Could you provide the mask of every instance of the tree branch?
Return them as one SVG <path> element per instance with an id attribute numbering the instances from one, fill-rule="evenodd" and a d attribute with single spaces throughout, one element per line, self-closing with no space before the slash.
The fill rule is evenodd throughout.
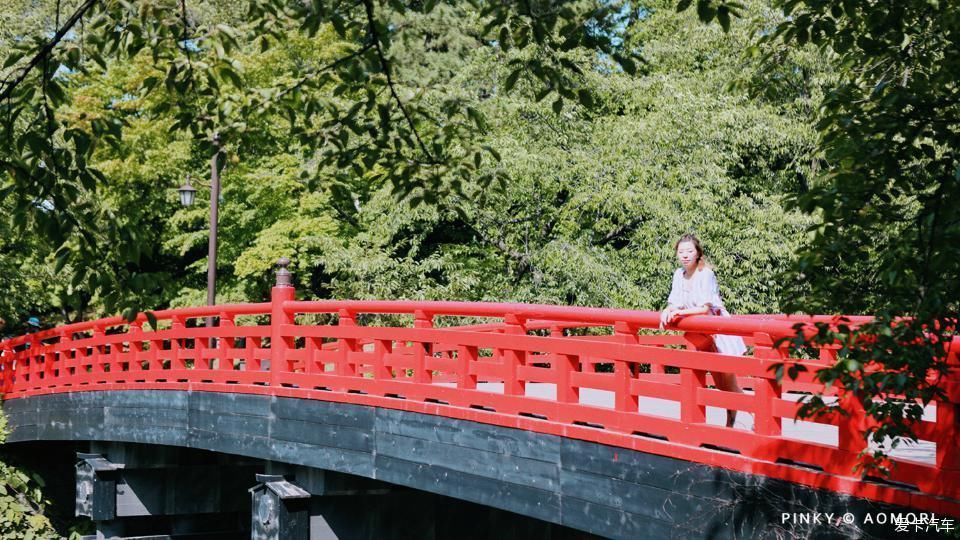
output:
<path id="1" fill-rule="evenodd" d="M 52 51 L 77 22 L 81 20 L 88 10 L 100 0 L 86 0 L 57 31 L 51 40 L 45 44 L 21 71 L 19 75 L 12 81 L 5 80 L 3 84 L 3 89 L 0 93 L 0 101 L 10 97 L 14 89 L 22 83 L 30 72 L 46 59 L 47 59 Z"/>
<path id="2" fill-rule="evenodd" d="M 521 265 L 521 268 L 532 268 L 532 262 L 527 254 L 521 252 L 513 249 L 502 239 L 493 239 L 488 236 L 477 227 L 469 223 L 464 224 L 482 239 L 486 243 L 494 247 Z"/>
<path id="3" fill-rule="evenodd" d="M 402 113 L 406 121 L 410 127 L 420 149 L 427 157 L 429 162 L 437 163 L 436 160 L 428 150 L 419 135 L 413 120 L 396 91 L 395 84 L 393 80 L 389 63 L 381 46 L 379 33 L 376 28 L 374 12 L 373 0 L 363 0 L 366 12 L 366 16 L 368 24 L 368 29 L 377 52 L 380 64 L 386 78 L 390 92 Z"/>
<path id="4" fill-rule="evenodd" d="M 374 46 L 373 42 L 366 44 L 360 49 L 346 56 L 340 58 L 304 76 L 293 85 L 280 92 L 276 97 L 279 98 L 291 92 L 300 88 L 314 77 L 324 72 L 334 68 L 356 57 L 360 56 Z"/>
<path id="5" fill-rule="evenodd" d="M 631 230 L 644 221 L 644 217 L 637 217 L 611 231 L 602 238 L 592 241 L 592 244 L 597 246 L 604 245 L 623 234 Z"/>
<path id="6" fill-rule="evenodd" d="M 186 0 L 180 0 L 180 4 L 183 27 L 183 48 L 186 55 L 188 66 L 188 77 L 191 81 L 192 86 L 193 74 L 193 67 L 189 41 L 190 40 L 189 31 L 189 26 L 186 8 Z"/>

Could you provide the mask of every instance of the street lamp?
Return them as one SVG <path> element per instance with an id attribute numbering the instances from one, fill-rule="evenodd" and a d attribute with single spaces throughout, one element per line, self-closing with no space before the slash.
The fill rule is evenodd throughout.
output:
<path id="1" fill-rule="evenodd" d="M 196 189 L 191 184 L 190 179 L 190 175 L 188 174 L 185 180 L 185 184 L 178 189 L 181 205 L 185 207 L 193 206 L 192 205 L 195 199 Z"/>
<path id="2" fill-rule="evenodd" d="M 222 150 L 219 134 L 215 134 L 213 140 L 214 150 L 211 160 L 211 185 L 210 208 L 210 229 L 209 236 L 207 294 L 207 305 L 211 306 L 216 304 L 216 269 L 218 225 L 218 207 L 220 195 L 220 184 L 218 164 L 218 160 Z M 181 204 L 188 207 L 194 203 L 196 190 L 190 183 L 190 177 L 188 174 L 185 183 L 178 190 Z M 213 326 L 213 317 L 207 317 L 206 322 L 207 327 Z"/>

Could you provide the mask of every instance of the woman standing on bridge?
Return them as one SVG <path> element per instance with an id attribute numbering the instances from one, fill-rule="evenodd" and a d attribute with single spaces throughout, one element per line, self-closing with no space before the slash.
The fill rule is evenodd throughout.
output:
<path id="1" fill-rule="evenodd" d="M 684 234 L 675 245 L 675 251 L 681 266 L 674 274 L 666 309 L 661 312 L 660 320 L 661 328 L 686 316 L 706 314 L 724 316 L 730 316 L 723 304 L 715 274 L 705 258 L 699 241 L 694 234 Z M 725 355 L 742 356 L 746 351 L 746 347 L 741 337 L 715 334 L 713 338 L 715 350 Z M 734 374 L 711 372 L 718 389 L 725 391 L 741 393 Z M 727 427 L 732 427 L 736 417 L 736 410 L 727 410 Z"/>

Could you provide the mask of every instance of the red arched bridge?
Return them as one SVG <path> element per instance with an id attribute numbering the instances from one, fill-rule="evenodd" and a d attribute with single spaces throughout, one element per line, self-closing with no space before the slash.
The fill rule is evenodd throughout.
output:
<path id="1" fill-rule="evenodd" d="M 136 407 L 158 407 L 157 415 L 142 410 L 141 425 L 162 431 L 165 425 L 160 409 L 188 395 L 208 405 L 197 405 L 197 414 L 209 414 L 209 425 L 190 434 L 192 447 L 251 455 L 240 439 L 217 444 L 214 431 L 231 429 L 223 418 L 245 418 L 243 408 L 263 396 L 266 424 L 244 428 L 250 437 L 266 437 L 272 446 L 262 457 L 281 462 L 279 409 L 285 403 L 342 405 L 352 411 L 376 410 L 385 415 L 413 415 L 436 442 L 470 429 L 489 429 L 485 441 L 521 432 L 581 446 L 571 471 L 589 471 L 592 463 L 613 467 L 622 458 L 622 472 L 596 471 L 596 482 L 628 481 L 641 465 L 628 456 L 657 456 L 709 470 L 777 480 L 793 487 L 843 494 L 882 505 L 960 516 L 960 476 L 957 441 L 957 412 L 960 390 L 953 378 L 945 384 L 947 400 L 930 404 L 924 417 L 914 428 L 922 442 L 894 456 L 890 477 L 862 479 L 852 472 L 865 443 L 861 435 L 868 422 L 856 400 L 847 399 L 846 415 L 796 422 L 797 401 L 803 393 L 822 391 L 810 374 L 835 360 L 836 348 L 824 345 L 798 380 L 778 383 L 770 367 L 788 358 L 780 339 L 795 336 L 797 319 L 781 316 L 692 317 L 663 332 L 656 312 L 517 304 L 408 301 L 297 301 L 282 268 L 270 302 L 155 311 L 155 327 L 142 315 L 133 322 L 115 318 L 72 324 L 3 341 L 0 382 L 13 427 L 13 440 L 39 440 L 59 429 L 51 438 L 109 439 L 152 442 L 147 436 L 124 434 L 136 421 L 130 417 L 117 423 L 113 435 L 104 435 L 105 421 L 73 417 L 44 426 L 43 415 L 53 409 L 93 412 L 107 396 L 153 396 Z M 526 448 L 497 446 L 503 469 L 489 475 L 504 481 L 518 474 L 515 488 L 553 489 L 562 496 L 577 483 L 559 476 L 540 487 L 538 479 L 522 480 L 525 466 L 515 461 L 542 442 Z M 710 334 L 740 335 L 751 348 L 746 357 L 732 357 L 709 351 Z M 409 478 L 446 459 L 442 453 L 410 443 L 395 456 L 419 463 Z M 516 494 L 500 491 L 491 496 L 472 495 L 464 497 L 566 524 L 568 520 L 505 502 Z M 598 507 L 626 505 L 627 492 L 617 502 L 588 501 L 593 516 L 574 527 L 609 536 L 629 535 L 622 530 L 590 525 Z M 734 373 L 745 393 L 726 392 L 713 388 L 710 372 Z M 353 420 L 326 423 L 324 438 L 346 437 Z M 455 497 L 457 492 L 439 477 L 416 485 Z M 305 438 L 312 416 L 286 415 Z M 725 428 L 723 409 L 739 410 L 737 425 Z M 450 458 L 468 469 L 482 465 L 466 454 Z M 358 473 L 404 483 L 381 464 L 379 473 Z M 218 395 L 231 397 L 219 410 L 209 401 Z M 348 462 L 331 468 L 355 473 Z M 160 444 L 187 444 L 162 436 Z M 60 395 L 59 405 L 38 401 Z M 614 493 L 607 482 L 594 491 Z M 387 459 L 388 449 L 380 446 L 378 458 Z M 205 447 L 199 432 L 211 436 Z M 291 463 L 310 461 L 293 455 Z M 89 431 L 76 431 L 89 420 Z"/>

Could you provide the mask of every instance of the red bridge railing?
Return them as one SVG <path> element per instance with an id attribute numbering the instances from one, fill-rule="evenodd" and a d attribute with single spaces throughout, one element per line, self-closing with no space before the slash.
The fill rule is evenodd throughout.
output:
<path id="1" fill-rule="evenodd" d="M 156 329 L 142 315 L 130 323 L 118 317 L 62 326 L 0 342 L 0 387 L 6 400 L 53 393 L 107 390 L 184 390 L 266 394 L 371 405 L 459 418 L 587 440 L 749 472 L 925 510 L 960 515 L 960 454 L 957 447 L 957 406 L 960 394 L 956 376 L 946 383 L 947 400 L 933 404 L 932 417 L 916 424 L 915 433 L 935 449 L 935 459 L 924 462 L 895 457 L 891 476 L 881 481 L 862 480 L 851 473 L 865 444 L 861 434 L 868 424 L 861 405 L 849 396 L 839 395 L 848 414 L 808 420 L 826 426 L 827 440 L 807 440 L 783 435 L 783 423 L 796 419 L 798 393 L 824 390 L 811 378 L 816 369 L 836 361 L 836 348 L 821 347 L 818 360 L 801 360 L 809 369 L 796 381 L 778 383 L 769 367 L 788 358 L 788 350 L 777 341 L 794 335 L 797 321 L 814 321 L 780 316 L 690 317 L 665 332 L 657 330 L 660 315 L 655 312 L 519 304 L 386 301 L 295 301 L 293 287 L 275 286 L 271 302 L 155 311 Z M 707 421 L 707 406 L 752 414 L 752 429 L 728 428 Z M 733 357 L 712 352 L 711 334 L 741 335 L 750 347 L 749 356 Z M 746 394 L 726 392 L 713 388 L 710 372 L 735 374 Z M 214 327 L 202 326 L 209 316 L 220 320 Z M 679 415 L 664 413 L 664 404 L 679 409 Z"/>

